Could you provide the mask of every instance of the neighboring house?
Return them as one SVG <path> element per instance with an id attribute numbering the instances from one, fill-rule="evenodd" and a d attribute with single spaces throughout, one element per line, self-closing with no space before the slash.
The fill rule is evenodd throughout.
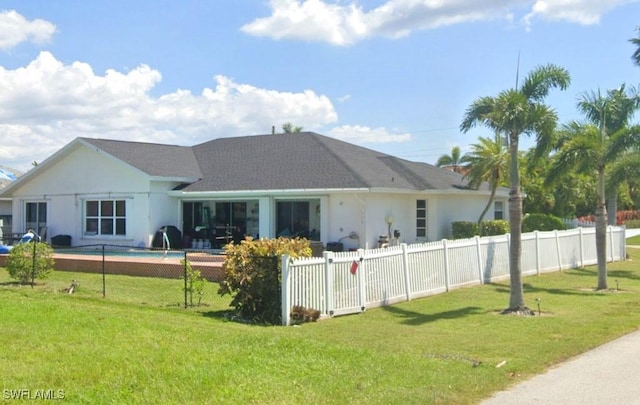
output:
<path id="1" fill-rule="evenodd" d="M 342 243 L 345 249 L 377 247 L 381 235 L 390 235 L 393 242 L 417 243 L 450 237 L 452 221 L 476 221 L 487 202 L 489 191 L 487 187 L 477 190 L 467 189 L 462 175 L 424 163 L 412 162 L 314 133 L 302 133 L 220 138 L 191 147 L 85 138 L 76 139 L 2 190 L 0 197 L 13 198 L 14 231 L 48 228 L 48 236 L 69 235 L 74 245 L 105 243 L 132 246 L 151 246 L 158 229 L 165 226 L 174 226 L 186 237 L 181 241 L 188 246 L 197 239 L 218 248 L 231 239 L 238 241 L 246 235 L 257 237 L 304 236 L 336 248 Z M 507 189 L 499 189 L 494 210 L 488 213 L 487 219 L 504 217 L 507 197 Z"/>
<path id="2" fill-rule="evenodd" d="M 4 234 L 10 234 L 12 226 L 12 202 L 10 198 L 0 198 L 0 244 L 4 242 Z M 13 169 L 0 165 L 0 194 L 3 188 L 15 181 L 21 174 L 21 173 Z"/>

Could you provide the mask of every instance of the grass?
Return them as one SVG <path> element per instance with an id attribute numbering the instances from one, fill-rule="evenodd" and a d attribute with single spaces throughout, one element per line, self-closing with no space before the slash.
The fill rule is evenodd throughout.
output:
<path id="1" fill-rule="evenodd" d="M 626 244 L 629 245 L 640 245 L 640 235 L 637 235 L 626 239 Z"/>
<path id="2" fill-rule="evenodd" d="M 526 302 L 537 311 L 538 297 L 542 316 L 524 317 L 498 315 L 508 302 L 508 283 L 499 283 L 455 290 L 448 293 L 297 327 L 257 326 L 225 321 L 225 301 L 212 301 L 208 306 L 185 309 L 167 303 L 175 298 L 162 296 L 164 290 L 180 291 L 177 281 L 110 276 L 108 297 L 101 299 L 101 278 L 95 275 L 57 272 L 34 288 L 12 284 L 5 271 L 0 271 L 0 375 L 3 390 L 64 390 L 65 401 L 72 403 L 284 403 L 442 403 L 471 404 L 545 370 L 552 365 L 637 329 L 640 322 L 640 249 L 629 249 L 630 261 L 608 264 L 611 292 L 594 292 L 597 279 L 595 266 L 524 278 Z M 73 296 L 60 291 L 75 277 L 81 286 Z"/>

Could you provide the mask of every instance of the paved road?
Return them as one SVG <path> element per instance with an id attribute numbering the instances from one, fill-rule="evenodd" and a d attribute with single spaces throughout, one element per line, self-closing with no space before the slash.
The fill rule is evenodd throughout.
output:
<path id="1" fill-rule="evenodd" d="M 560 404 L 565 405 L 614 404 L 619 405 L 640 404 L 640 330 L 608 343 L 552 368 L 545 373 L 517 385 L 510 390 L 499 392 L 481 404 L 485 405 L 499 405 Z"/>
<path id="2" fill-rule="evenodd" d="M 499 392 L 481 404 L 485 405 L 501 405 L 558 404 L 567 405 L 614 404 L 619 405 L 640 404 L 640 330 L 603 345 L 556 366 L 544 373 L 519 384 L 506 391 Z M 628 229 L 625 237 L 630 237 L 640 234 L 640 229 Z"/>

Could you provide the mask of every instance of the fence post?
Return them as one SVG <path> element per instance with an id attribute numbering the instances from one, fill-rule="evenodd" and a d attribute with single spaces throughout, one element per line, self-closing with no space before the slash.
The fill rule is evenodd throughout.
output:
<path id="1" fill-rule="evenodd" d="M 359 268 L 356 274 L 357 275 L 359 303 L 361 311 L 365 311 L 367 302 L 366 287 L 366 279 L 367 269 L 367 262 L 364 258 L 365 251 L 359 251 L 361 259 L 363 258 L 360 263 Z"/>
<path id="2" fill-rule="evenodd" d="M 579 234 L 579 244 L 580 262 L 579 267 L 583 267 L 584 265 L 584 242 L 583 238 L 584 238 L 583 232 L 583 228 L 579 226 L 578 230 Z"/>
<path id="3" fill-rule="evenodd" d="M 481 241 L 480 236 L 476 235 L 474 237 L 476 244 L 477 263 L 478 267 L 478 271 L 479 281 L 481 285 L 484 284 L 484 280 L 482 266 L 481 250 L 481 246 L 480 241 Z"/>
<path id="4" fill-rule="evenodd" d="M 188 291 L 188 284 L 187 286 L 188 281 L 187 262 L 187 252 L 185 249 L 184 254 L 184 276 L 183 274 L 184 282 L 184 304 L 185 310 L 188 306 L 188 294 L 187 289 Z"/>
<path id="5" fill-rule="evenodd" d="M 405 290 L 407 302 L 411 300 L 411 295 L 412 287 L 411 285 L 409 269 L 408 254 L 407 250 L 408 246 L 405 242 L 401 244 L 402 252 L 402 263 L 404 272 Z"/>
<path id="6" fill-rule="evenodd" d="M 103 243 L 102 248 L 102 263 L 101 261 L 102 269 L 102 293 L 104 299 L 106 296 L 106 284 L 105 265 L 105 246 Z"/>
<path id="7" fill-rule="evenodd" d="M 444 262 L 445 280 L 445 288 L 447 292 L 450 290 L 449 269 L 449 259 L 448 250 L 447 239 L 442 239 L 443 245 Z"/>
<path id="8" fill-rule="evenodd" d="M 325 268 L 325 293 L 324 293 L 326 309 L 328 315 L 333 317 L 334 310 L 333 287 L 333 252 L 329 251 L 324 251 L 323 255 L 325 262 L 324 266 Z"/>
<path id="9" fill-rule="evenodd" d="M 291 305 L 290 300 L 290 255 L 283 255 L 281 258 L 281 267 L 282 271 L 281 280 L 281 322 L 283 326 L 290 326 L 290 309 Z"/>
<path id="10" fill-rule="evenodd" d="M 563 270 L 562 258 L 561 253 L 560 236 L 558 232 L 558 230 L 554 230 L 554 234 L 556 243 L 557 259 L 558 263 L 558 267 L 559 271 Z"/>
<path id="11" fill-rule="evenodd" d="M 536 271 L 536 275 L 540 275 L 541 271 L 540 258 L 541 253 L 540 248 L 540 238 L 539 231 L 535 229 L 534 233 L 535 241 L 535 251 Z"/>
<path id="12" fill-rule="evenodd" d="M 608 226 L 607 227 L 607 231 L 609 235 L 610 256 L 610 261 L 613 262 L 614 260 L 615 255 L 614 255 L 613 236 L 613 230 L 611 225 L 610 225 Z"/>
<path id="13" fill-rule="evenodd" d="M 35 278 L 36 266 L 37 246 L 38 242 L 36 238 L 34 238 L 33 243 L 32 265 L 31 282 L 31 287 L 33 290 L 34 286 Z"/>

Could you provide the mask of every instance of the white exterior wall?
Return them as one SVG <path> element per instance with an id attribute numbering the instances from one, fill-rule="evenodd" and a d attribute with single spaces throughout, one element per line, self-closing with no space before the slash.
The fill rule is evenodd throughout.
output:
<path id="1" fill-rule="evenodd" d="M 376 248 L 380 235 L 388 235 L 389 231 L 387 220 L 391 220 L 391 236 L 396 229 L 400 232 L 400 238 L 392 243 L 412 243 L 439 240 L 451 237 L 451 223 L 457 221 L 477 221 L 480 214 L 486 205 L 488 196 L 482 195 L 474 196 L 469 193 L 452 195 L 373 193 L 335 193 L 330 196 L 327 202 L 329 210 L 326 216 L 328 227 L 323 227 L 323 242 L 342 242 L 346 250 L 353 248 Z M 427 238 L 416 238 L 416 200 L 427 200 Z M 486 220 L 494 218 L 493 205 L 485 215 Z M 359 234 L 359 240 L 354 240 L 347 237 L 352 232 Z"/>
<path id="2" fill-rule="evenodd" d="M 82 147 L 73 151 L 60 162 L 55 162 L 13 192 L 13 215 L 14 229 L 18 232 L 25 230 L 25 202 L 47 201 L 47 221 L 49 238 L 60 234 L 71 235 L 73 245 L 81 245 L 99 243 L 122 244 L 132 246 L 142 244 L 148 246 L 155 231 L 152 226 L 165 219 L 164 214 L 175 216 L 176 209 L 171 210 L 171 203 L 167 203 L 166 188 L 161 193 L 162 185 L 151 189 L 148 177 L 137 170 L 94 150 Z M 117 199 L 125 199 L 127 203 L 127 237 L 83 236 L 83 210 L 85 199 Z M 158 205 L 157 221 L 150 221 L 150 204 Z"/>

